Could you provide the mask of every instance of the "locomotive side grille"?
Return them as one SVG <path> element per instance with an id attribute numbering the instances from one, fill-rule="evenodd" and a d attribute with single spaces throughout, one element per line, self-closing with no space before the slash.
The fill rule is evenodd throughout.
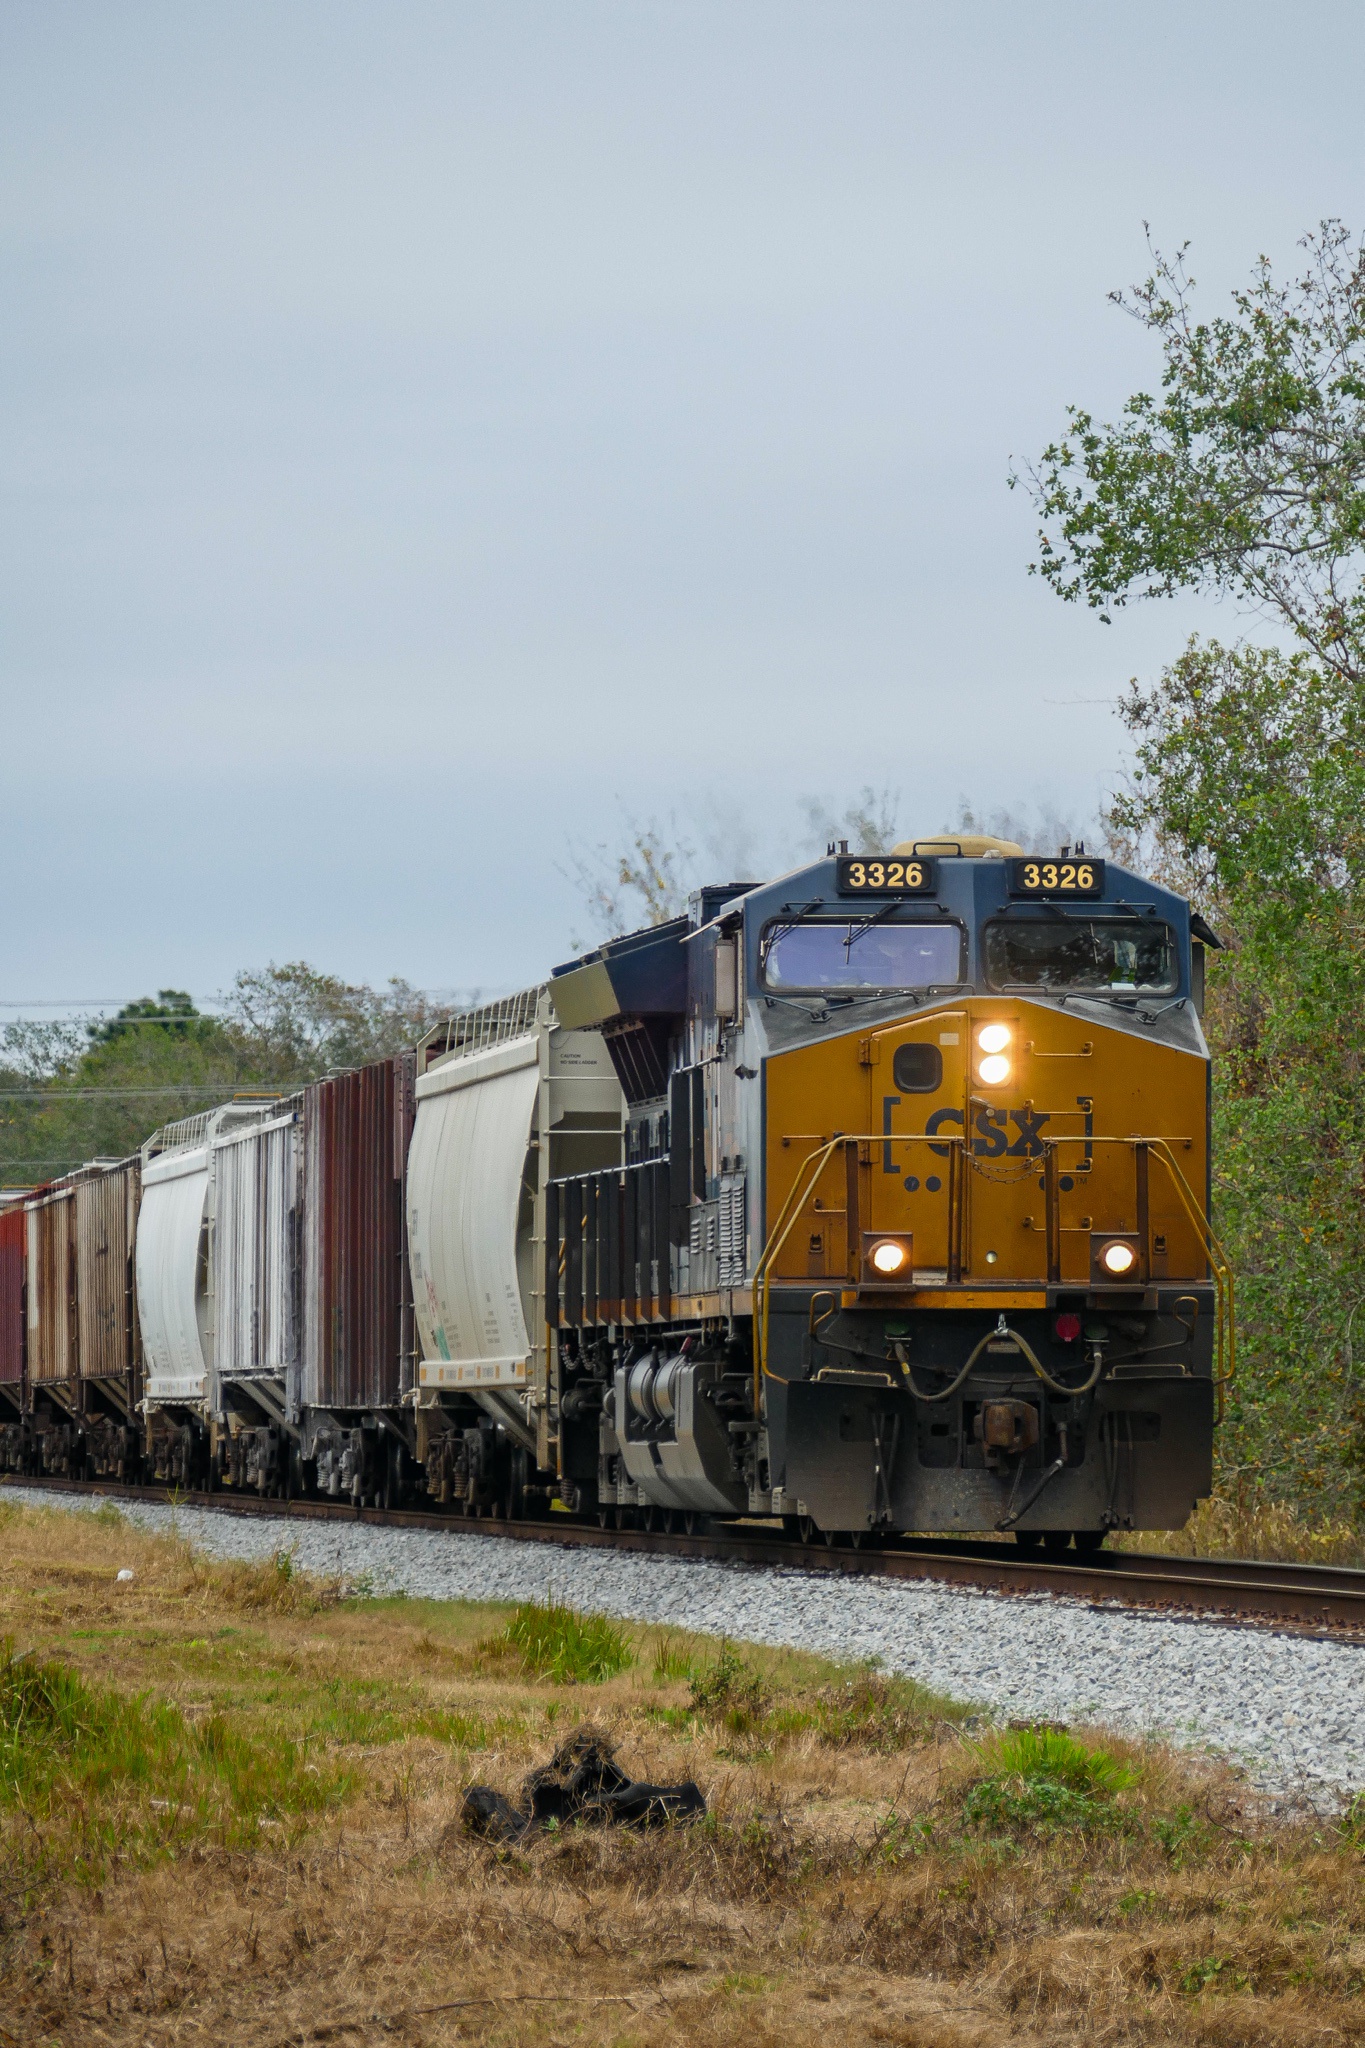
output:
<path id="1" fill-rule="evenodd" d="M 746 1176 L 740 1173 L 722 1176 L 719 1203 L 719 1284 L 722 1289 L 742 1286 L 746 1277 L 747 1260 L 746 1205 Z"/>

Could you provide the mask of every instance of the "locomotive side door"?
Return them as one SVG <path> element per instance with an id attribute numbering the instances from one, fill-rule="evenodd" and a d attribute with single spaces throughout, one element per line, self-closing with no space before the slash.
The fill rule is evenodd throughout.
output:
<path id="1" fill-rule="evenodd" d="M 869 1074 L 870 1113 L 867 1130 L 884 1134 L 871 1145 L 870 1171 L 861 1173 L 868 1229 L 913 1232 L 915 1281 L 930 1285 L 947 1281 L 951 1227 L 948 1192 L 960 1177 L 953 1171 L 952 1146 L 934 1141 L 937 1135 L 962 1137 L 968 1094 L 968 1018 L 965 1011 L 951 1010 L 907 1020 L 873 1034 L 863 1045 Z"/>

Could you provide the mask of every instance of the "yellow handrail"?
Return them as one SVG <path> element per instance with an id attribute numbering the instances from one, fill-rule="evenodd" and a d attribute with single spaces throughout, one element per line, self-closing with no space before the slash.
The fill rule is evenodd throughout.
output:
<path id="1" fill-rule="evenodd" d="M 753 1272 L 756 1303 L 753 1386 L 755 1417 L 761 1413 L 762 1379 L 772 1377 L 768 1365 L 770 1279 L 773 1266 L 807 1199 L 833 1153 L 852 1144 L 930 1144 L 940 1148 L 966 1145 L 966 1134 L 931 1133 L 842 1133 L 820 1144 L 802 1161 Z M 1194 1227 L 1213 1273 L 1218 1310 L 1215 1338 L 1216 1372 L 1213 1383 L 1221 1392 L 1235 1372 L 1235 1292 L 1233 1271 L 1225 1250 L 1164 1137 L 1118 1136 L 1091 1133 L 1039 1138 L 1044 1146 L 1109 1144 L 1151 1148 L 1169 1170 L 1181 1203 Z"/>

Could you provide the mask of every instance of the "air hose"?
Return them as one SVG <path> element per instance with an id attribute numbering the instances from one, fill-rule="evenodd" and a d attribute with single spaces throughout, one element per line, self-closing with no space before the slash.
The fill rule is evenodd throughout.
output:
<path id="1" fill-rule="evenodd" d="M 964 1384 L 981 1354 L 990 1343 L 1005 1339 L 1011 1340 L 1027 1360 L 1038 1379 L 1051 1391 L 1065 1398 L 1071 1398 L 1091 1392 L 1097 1384 L 1104 1362 L 1102 1351 L 1097 1346 L 1093 1367 L 1088 1379 L 1076 1386 L 1069 1386 L 1052 1377 L 1025 1338 L 1007 1325 L 1002 1312 L 995 1328 L 984 1335 L 974 1347 L 958 1375 L 946 1389 L 936 1394 L 924 1393 L 916 1384 L 908 1363 L 905 1369 L 912 1393 L 926 1404 L 941 1403 L 951 1398 Z"/>

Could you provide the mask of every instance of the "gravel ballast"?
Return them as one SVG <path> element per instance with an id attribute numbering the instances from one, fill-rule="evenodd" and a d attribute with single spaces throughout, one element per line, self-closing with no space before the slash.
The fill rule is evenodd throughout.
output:
<path id="1" fill-rule="evenodd" d="M 1098 1609 L 1054 1595 L 1002 1595 L 930 1582 L 834 1576 L 783 1567 L 756 1567 L 446 1532 L 251 1518 L 218 1510 L 119 1500 L 119 1511 L 142 1529 L 177 1530 L 209 1556 L 258 1561 L 288 1547 L 300 1569 L 359 1581 L 376 1593 L 435 1599 L 516 1601 L 553 1594 L 586 1611 L 853 1660 L 873 1659 L 942 1693 L 1004 1716 L 1093 1723 L 1220 1752 L 1241 1763 L 1262 1789 L 1328 1804 L 1365 1786 L 1365 1647 L 1276 1635 L 1267 1630 Z M 22 1486 L 6 1484 L 0 1496 L 43 1507 L 93 1511 L 106 1504 L 96 1498 Z"/>

